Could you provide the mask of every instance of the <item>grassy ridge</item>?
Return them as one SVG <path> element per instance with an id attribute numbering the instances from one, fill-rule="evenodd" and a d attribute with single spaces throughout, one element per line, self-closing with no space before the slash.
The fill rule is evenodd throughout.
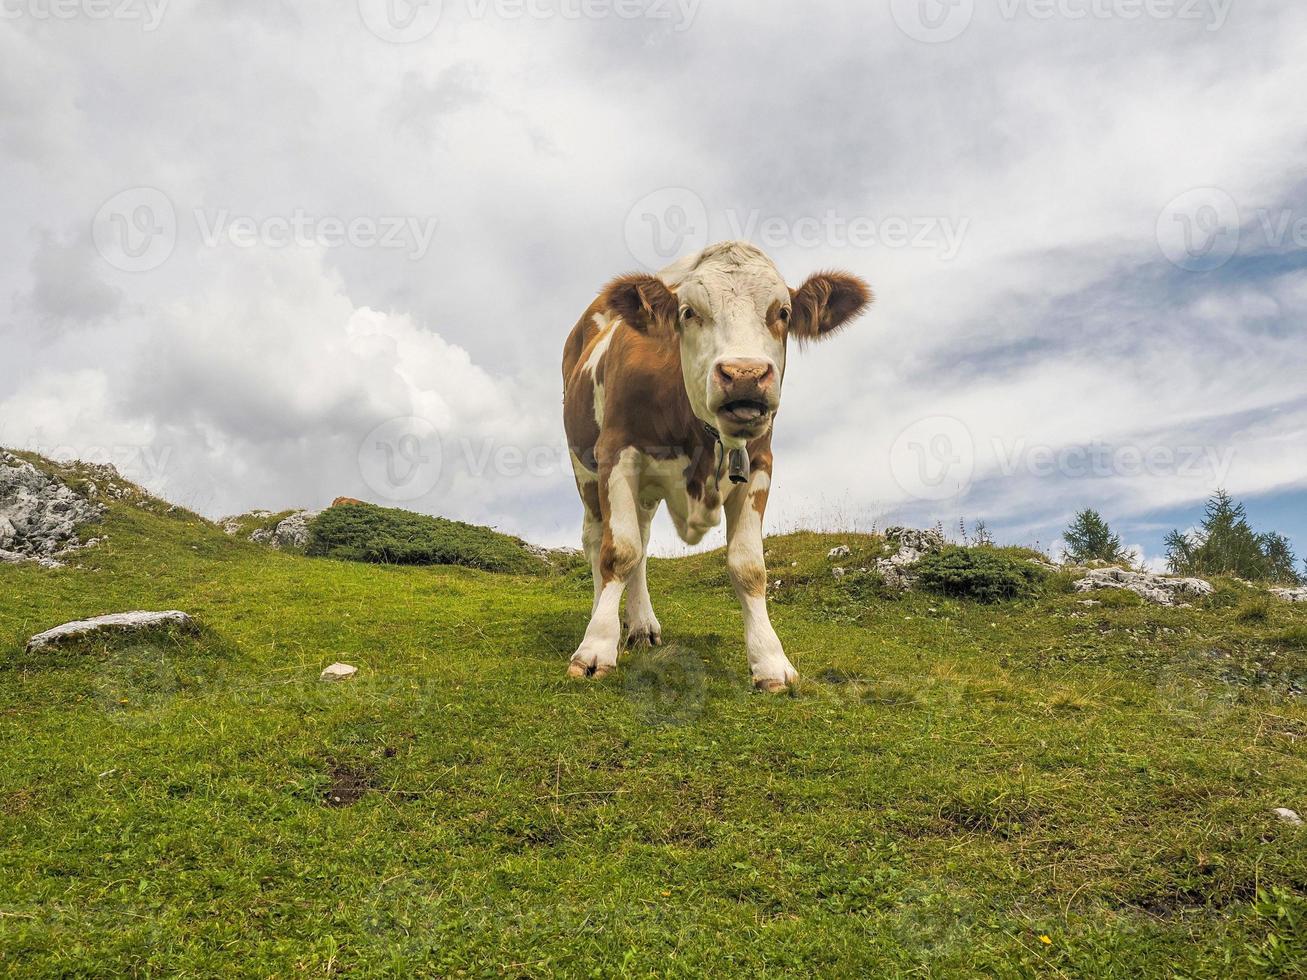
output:
<path id="1" fill-rule="evenodd" d="M 171 975 L 615 974 L 794 973 L 1290 976 L 1303 971 L 1307 834 L 1268 815 L 1274 805 L 1307 811 L 1306 712 L 1300 703 L 1307 613 L 1230 582 L 1195 610 L 1163 610 L 1105 592 L 1103 607 L 1084 607 L 1056 576 L 1026 598 L 986 605 L 923 593 L 888 599 L 861 575 L 835 582 L 824 553 L 837 542 L 854 546 L 850 567 L 884 552 L 879 539 L 796 535 L 768 541 L 777 629 L 806 679 L 793 698 L 750 695 L 739 621 L 720 554 L 651 563 L 655 603 L 671 648 L 623 656 L 623 670 L 599 684 L 567 682 L 563 671 L 590 609 L 585 575 L 494 575 L 466 568 L 402 568 L 306 559 L 239 542 L 186 513 L 113 504 L 104 524 L 109 538 L 64 571 L 0 566 L 0 975 Z M 186 608 L 207 626 L 197 639 L 162 637 L 36 656 L 22 652 L 25 636 L 68 619 L 132 608 Z M 355 682 L 322 685 L 316 675 L 335 659 L 363 668 Z"/>
<path id="2" fill-rule="evenodd" d="M 406 511 L 364 504 L 328 508 L 310 523 L 311 538 L 308 553 L 314 556 L 381 564 L 414 565 L 460 565 L 489 571 L 525 574 L 545 572 L 548 567 L 542 559 L 530 552 L 521 540 L 487 528 Z"/>

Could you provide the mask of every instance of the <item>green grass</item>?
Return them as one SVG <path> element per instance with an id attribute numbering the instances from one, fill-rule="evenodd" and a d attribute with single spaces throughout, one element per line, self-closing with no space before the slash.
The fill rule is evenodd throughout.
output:
<path id="1" fill-rule="evenodd" d="M 1307 713 L 1300 701 L 1307 651 L 1284 640 L 1307 627 L 1304 608 L 1275 603 L 1264 618 L 1239 615 L 1257 594 L 1234 583 L 1190 611 L 1123 603 L 1087 608 L 1058 575 L 1016 600 L 988 605 L 925 593 L 892 599 L 861 574 L 833 580 L 825 551 L 849 542 L 854 569 L 885 551 L 879 538 L 798 534 L 768 541 L 769 562 L 781 581 L 773 619 L 805 681 L 791 697 L 750 694 L 740 623 L 720 553 L 651 563 L 651 582 L 668 649 L 623 655 L 622 669 L 602 682 L 568 682 L 564 671 L 590 611 L 590 584 L 582 572 L 506 576 L 466 568 L 366 565 L 288 555 L 232 539 L 183 511 L 115 502 L 104 520 L 108 539 L 62 571 L 0 565 L 0 974 L 16 976 L 274 976 L 823 974 L 828 975 L 1297 976 L 1306 966 L 1307 834 L 1269 815 L 1276 805 L 1307 811 Z M 26 636 L 72 618 L 136 608 L 184 608 L 204 624 L 199 636 L 163 635 L 27 655 Z M 319 670 L 338 659 L 362 668 L 353 682 L 320 684 Z"/>

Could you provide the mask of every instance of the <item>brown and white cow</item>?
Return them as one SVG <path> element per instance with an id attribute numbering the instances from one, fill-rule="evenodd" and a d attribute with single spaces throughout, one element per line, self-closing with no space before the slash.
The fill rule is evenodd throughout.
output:
<path id="1" fill-rule="evenodd" d="M 650 523 L 664 501 L 682 540 L 695 545 L 727 515 L 727 566 L 743 612 L 749 664 L 755 686 L 766 691 L 782 691 L 798 678 L 767 616 L 762 526 L 772 472 L 771 425 L 779 407 L 788 340 L 809 341 L 827 337 L 859 316 L 871 302 L 870 288 L 860 279 L 844 273 L 817 273 L 796 290 L 788 287 L 767 255 L 751 244 L 728 241 L 682 259 L 655 276 L 630 274 L 611 281 L 572 330 L 564 350 L 564 420 L 578 489 L 584 505 L 583 545 L 594 575 L 594 598 L 589 626 L 568 670 L 572 677 L 602 677 L 616 667 L 621 634 L 620 603 L 627 589 L 628 643 L 661 644 L 661 627 L 651 604 L 645 572 Z M 731 483 L 723 460 L 733 449 L 748 452 L 747 478 L 737 465 L 738 484 Z"/>

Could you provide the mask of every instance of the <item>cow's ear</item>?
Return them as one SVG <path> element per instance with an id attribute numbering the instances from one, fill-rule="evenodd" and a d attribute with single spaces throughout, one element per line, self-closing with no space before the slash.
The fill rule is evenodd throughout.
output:
<path id="1" fill-rule="evenodd" d="M 658 278 L 644 274 L 630 274 L 616 279 L 609 284 L 602 294 L 603 305 L 611 312 L 621 316 L 624 321 L 641 332 L 654 335 L 674 330 L 678 312 L 678 304 L 675 294 Z"/>
<path id="2" fill-rule="evenodd" d="M 858 277 L 842 272 L 825 272 L 812 275 L 798 290 L 792 290 L 793 308 L 789 333 L 802 342 L 826 338 L 849 324 L 866 310 L 874 298 L 870 287 Z"/>

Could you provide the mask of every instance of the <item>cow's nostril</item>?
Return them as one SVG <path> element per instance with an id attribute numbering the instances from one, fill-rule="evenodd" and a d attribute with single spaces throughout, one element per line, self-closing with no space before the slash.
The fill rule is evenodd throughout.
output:
<path id="1" fill-rule="evenodd" d="M 718 362 L 714 371 L 716 381 L 724 388 L 731 388 L 741 386 L 765 388 L 773 382 L 775 375 L 774 365 L 769 360 L 748 358 L 741 358 Z"/>

